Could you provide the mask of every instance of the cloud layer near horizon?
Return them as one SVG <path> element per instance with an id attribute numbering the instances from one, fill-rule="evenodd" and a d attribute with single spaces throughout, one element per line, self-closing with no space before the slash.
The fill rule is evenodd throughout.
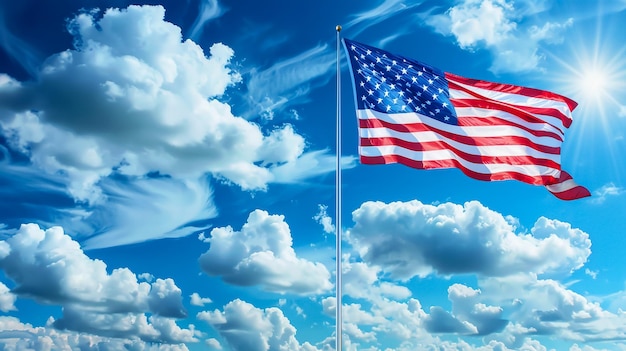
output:
<path id="1" fill-rule="evenodd" d="M 174 318 L 185 318 L 187 313 L 182 303 L 182 291 L 171 278 L 157 279 L 151 283 L 137 281 L 137 276 L 127 268 L 117 268 L 108 273 L 106 265 L 103 261 L 89 258 L 82 250 L 77 242 L 63 232 L 62 227 L 54 227 L 44 231 L 34 224 L 25 224 L 9 238 L 0 242 L 0 268 L 16 285 L 10 292 L 15 296 L 32 299 L 42 304 L 63 306 L 63 317 L 53 322 L 54 327 L 108 337 L 138 338 L 145 341 L 157 341 L 169 343 L 178 343 L 195 340 L 193 329 L 189 330 L 182 329 L 176 325 Z"/>

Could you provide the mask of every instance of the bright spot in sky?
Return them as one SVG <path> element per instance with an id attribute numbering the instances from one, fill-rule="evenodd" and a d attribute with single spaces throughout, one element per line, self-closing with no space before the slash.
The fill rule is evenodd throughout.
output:
<path id="1" fill-rule="evenodd" d="M 617 117 L 622 106 L 621 96 L 626 86 L 626 62 L 624 54 L 624 48 L 617 50 L 610 48 L 603 50 L 593 46 L 585 50 L 583 45 L 579 45 L 576 50 L 572 48 L 573 55 L 568 55 L 567 61 L 562 57 L 555 57 L 559 64 L 566 70 L 555 78 L 561 82 L 563 88 L 558 91 L 578 102 L 578 107 L 575 113 L 579 119 L 587 120 L 591 118 L 603 125 L 608 124 L 609 120 Z"/>
<path id="2" fill-rule="evenodd" d="M 613 164 L 613 169 L 622 169 L 623 159 L 619 140 L 624 138 L 624 124 L 626 113 L 626 46 L 623 42 L 614 40 L 614 31 L 602 32 L 597 27 L 596 31 L 588 30 L 583 33 L 572 33 L 564 51 L 550 53 L 557 64 L 550 73 L 556 84 L 555 91 L 576 101 L 578 106 L 573 113 L 574 122 L 568 133 L 569 147 L 574 149 L 568 152 L 574 160 L 590 160 L 589 155 L 602 146 Z"/>
<path id="3" fill-rule="evenodd" d="M 601 69 L 597 67 L 585 67 L 578 78 L 578 82 L 580 92 L 589 99 L 596 100 L 600 99 L 607 93 L 606 89 L 608 85 L 611 85 L 610 77 Z"/>

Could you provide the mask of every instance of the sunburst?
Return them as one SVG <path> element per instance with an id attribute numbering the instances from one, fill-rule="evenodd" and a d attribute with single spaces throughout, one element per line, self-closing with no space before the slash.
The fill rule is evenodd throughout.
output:
<path id="1" fill-rule="evenodd" d="M 611 38 L 616 38 L 620 36 L 604 35 L 602 29 L 608 32 L 609 28 L 598 23 L 595 33 L 588 31 L 580 35 L 567 38 L 570 45 L 565 54 L 550 54 L 551 58 L 555 59 L 560 67 L 562 73 L 558 74 L 558 67 L 553 68 L 552 76 L 556 79 L 557 91 L 573 99 L 578 102 L 578 106 L 574 113 L 574 124 L 567 138 L 573 141 L 571 145 L 574 149 L 573 155 L 578 161 L 587 158 L 590 143 L 604 143 L 602 148 L 608 152 L 617 169 L 622 167 L 618 162 L 616 140 L 624 137 L 622 129 L 615 127 L 624 123 L 623 115 L 626 110 L 626 101 L 622 101 L 626 95 L 626 46 L 621 42 L 611 41 Z"/>

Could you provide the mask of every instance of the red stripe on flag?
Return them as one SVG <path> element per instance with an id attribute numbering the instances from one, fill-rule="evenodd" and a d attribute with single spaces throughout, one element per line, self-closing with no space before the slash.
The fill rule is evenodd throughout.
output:
<path id="1" fill-rule="evenodd" d="M 518 180 L 530 184 L 541 185 L 557 181 L 556 177 L 548 176 L 538 176 L 534 177 L 526 174 L 515 172 L 479 173 L 466 168 L 458 160 L 450 159 L 431 161 L 420 161 L 408 158 L 398 155 L 386 155 L 384 156 L 360 156 L 360 162 L 364 164 L 376 165 L 385 164 L 397 163 L 414 168 L 423 169 L 458 168 L 466 175 L 474 179 L 486 181 Z"/>
<path id="2" fill-rule="evenodd" d="M 537 144 L 526 138 L 518 136 L 475 137 L 448 132 L 428 126 L 422 123 L 400 124 L 395 124 L 377 119 L 359 119 L 359 127 L 363 129 L 368 128 L 385 128 L 399 132 L 411 133 L 422 132 L 435 132 L 441 136 L 467 145 L 480 146 L 513 145 L 521 145 L 529 147 L 542 152 L 556 155 L 560 154 L 560 148 L 556 147 L 551 147 Z"/>
<path id="3" fill-rule="evenodd" d="M 508 84 L 497 83 L 458 76 L 454 74 L 445 72 L 446 79 L 460 82 L 464 84 L 469 85 L 488 90 L 514 94 L 560 102 L 566 103 L 571 112 L 579 105 L 573 100 L 562 95 L 548 91 L 525 87 Z"/>
<path id="4" fill-rule="evenodd" d="M 592 196 L 588 189 L 575 183 L 572 177 L 566 171 L 562 171 L 559 179 L 556 183 L 545 186 L 549 191 L 558 198 L 564 200 L 573 200 L 577 199 Z"/>
<path id="5" fill-rule="evenodd" d="M 449 150 L 457 156 L 469 162 L 479 164 L 499 164 L 522 165 L 536 165 L 548 167 L 556 169 L 560 169 L 560 164 L 552 160 L 524 155 L 493 156 L 489 156 L 478 154 L 472 154 L 459 150 L 448 143 L 444 141 L 418 142 L 411 142 L 396 138 L 389 137 L 385 138 L 360 138 L 360 146 L 388 146 L 392 145 L 404 148 L 408 150 L 421 152 L 426 151 Z"/>

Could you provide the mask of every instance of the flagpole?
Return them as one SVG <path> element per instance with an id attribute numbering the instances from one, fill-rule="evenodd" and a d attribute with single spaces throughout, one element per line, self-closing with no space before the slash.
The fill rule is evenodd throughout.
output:
<path id="1" fill-rule="evenodd" d="M 335 351 L 342 351 L 342 257 L 342 252 L 341 248 L 342 242 L 342 223 L 341 219 L 342 199 L 342 193 L 341 189 L 342 181 L 341 158 L 342 150 L 341 127 L 342 123 L 341 112 L 341 86 L 340 63 L 340 32 L 342 28 L 339 24 L 336 27 L 337 48 L 336 53 L 336 76 L 337 80 L 336 84 L 337 88 L 336 109 L 336 171 L 335 198 L 336 238 L 336 346 Z"/>

